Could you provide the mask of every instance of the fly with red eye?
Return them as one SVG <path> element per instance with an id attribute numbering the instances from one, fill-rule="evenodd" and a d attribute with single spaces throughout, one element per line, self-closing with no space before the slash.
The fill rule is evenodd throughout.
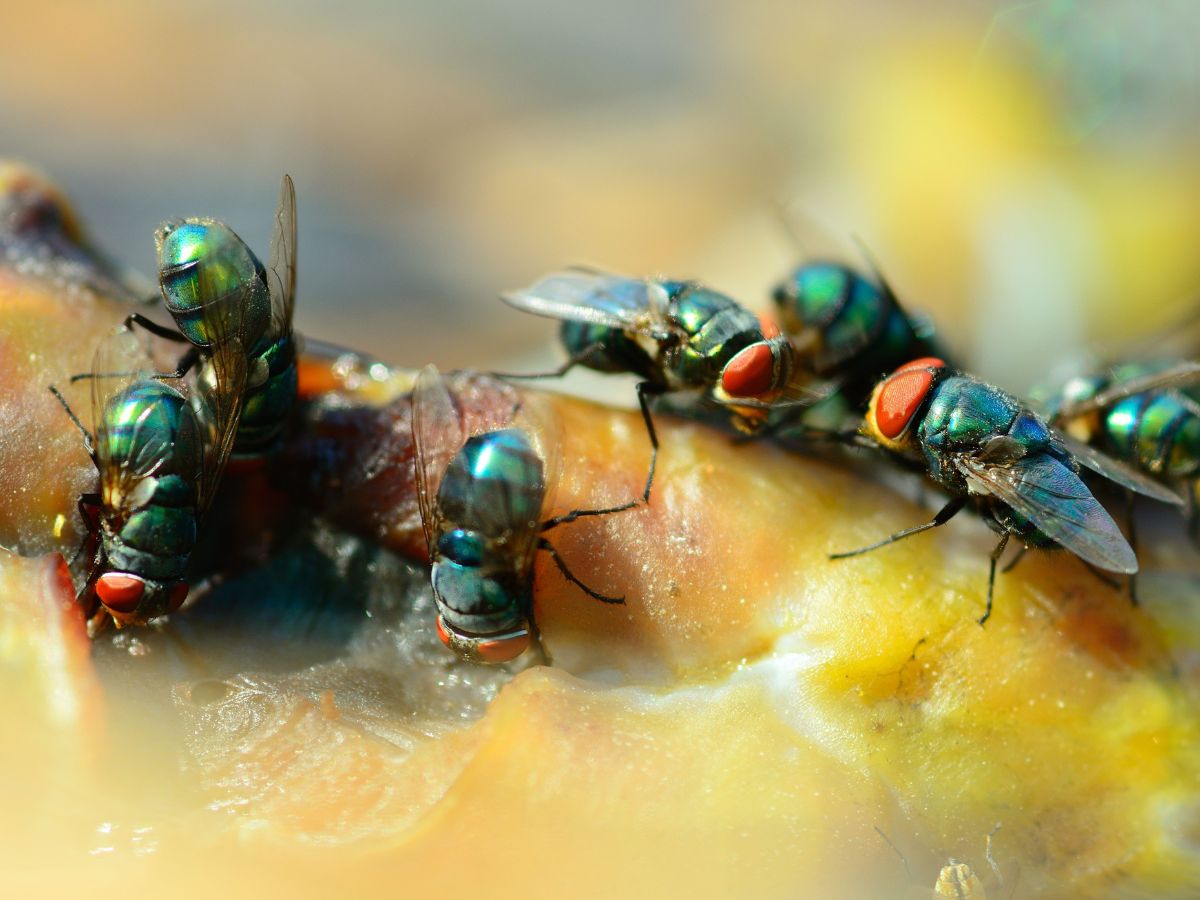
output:
<path id="1" fill-rule="evenodd" d="M 649 502 L 659 445 L 649 407 L 650 398 L 678 392 L 697 393 L 704 404 L 726 408 L 733 424 L 745 432 L 759 428 L 767 410 L 811 405 L 829 394 L 798 385 L 791 344 L 772 322 L 764 322 L 727 295 L 690 281 L 638 279 L 582 269 L 570 269 L 551 274 L 525 289 L 504 294 L 502 300 L 517 309 L 561 321 L 561 340 L 570 358 L 555 372 L 503 376 L 513 378 L 559 377 L 577 365 L 608 373 L 628 373 L 639 377 L 637 396 L 651 446 L 651 460 L 643 494 L 644 501 Z"/>
<path id="2" fill-rule="evenodd" d="M 84 446 L 96 466 L 99 491 L 80 497 L 80 509 L 89 532 L 90 556 L 78 596 L 94 636 L 111 622 L 118 626 L 139 625 L 180 608 L 188 593 L 187 572 L 201 521 L 213 500 L 234 442 L 246 373 L 245 352 L 225 328 L 239 328 L 236 316 L 224 316 L 211 324 L 218 340 L 196 374 L 193 385 L 176 387 L 155 376 L 155 365 L 127 326 L 100 341 L 91 372 L 71 379 L 91 381 L 93 434 L 85 427 L 55 387 L 50 388 L 84 438 Z"/>
<path id="3" fill-rule="evenodd" d="M 986 606 L 980 625 L 991 616 L 996 566 L 1010 538 L 1017 537 L 1026 547 L 1069 550 L 1090 566 L 1130 576 L 1138 570 L 1135 554 L 1107 512 L 1093 496 L 1078 475 L 1082 464 L 1123 487 L 1164 502 L 1181 503 L 1183 499 L 1125 466 L 1053 431 L 1038 415 L 1012 395 L 971 376 L 948 368 L 940 358 L 924 357 L 902 365 L 874 388 L 862 432 L 872 443 L 908 463 L 917 465 L 951 498 L 931 521 L 903 530 L 864 548 L 831 555 L 835 559 L 859 555 L 947 523 L 970 502 L 1000 539 L 991 556 Z"/>
<path id="4" fill-rule="evenodd" d="M 876 387 L 869 405 L 866 421 L 868 432 L 883 445 L 894 444 L 902 440 L 917 412 L 929 397 L 940 373 L 946 371 L 945 361 L 935 357 L 927 357 L 912 361 L 902 366 Z"/>

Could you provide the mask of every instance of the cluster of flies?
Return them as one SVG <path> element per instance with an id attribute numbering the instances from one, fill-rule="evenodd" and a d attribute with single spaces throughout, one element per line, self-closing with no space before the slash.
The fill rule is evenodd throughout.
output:
<path id="1" fill-rule="evenodd" d="M 795 268 L 773 291 L 776 321 L 758 317 L 728 296 L 693 281 L 631 278 L 583 268 L 563 270 L 502 298 L 516 309 L 561 321 L 561 338 L 569 359 L 555 372 L 513 377 L 554 378 L 576 366 L 637 376 L 636 395 L 652 451 L 644 491 L 619 505 L 543 518 L 558 470 L 535 404 L 524 403 L 467 425 L 442 377 L 430 366 L 418 376 L 412 396 L 416 483 L 430 560 L 439 636 L 458 655 L 477 662 L 508 662 L 532 647 L 544 656 L 533 612 L 533 558 L 547 552 L 566 578 L 598 602 L 621 603 L 579 581 L 545 535 L 580 518 L 620 513 L 651 502 L 658 446 L 651 406 L 657 397 L 686 393 L 746 436 L 788 434 L 804 443 L 868 446 L 932 481 L 948 500 L 931 520 L 832 558 L 855 556 L 943 524 L 969 507 L 1000 537 L 991 558 L 983 623 L 990 615 L 997 562 L 1013 537 L 1024 547 L 1067 550 L 1092 568 L 1132 577 L 1138 568 L 1129 516 L 1128 539 L 1088 486 L 1101 482 L 1196 512 L 1192 483 L 1200 470 L 1200 407 L 1187 390 L 1200 381 L 1200 365 L 1188 362 L 1114 365 L 1074 381 L 1036 407 L 950 364 L 927 321 L 907 313 L 873 263 L 860 269 L 842 262 L 808 261 Z M 91 381 L 94 433 L 87 430 L 59 394 L 99 472 L 99 490 L 78 501 L 92 538 L 79 595 L 93 626 L 140 624 L 178 608 L 188 594 L 188 560 L 229 459 L 267 457 L 277 449 L 297 403 L 297 342 L 292 329 L 296 279 L 295 188 L 285 175 L 267 266 L 227 225 L 208 218 L 167 222 L 157 233 L 160 294 L 176 328 L 163 327 L 135 313 L 98 351 L 92 372 L 74 377 Z M 130 329 L 137 326 L 185 348 L 174 372 L 155 372 Z M 806 426 L 812 406 L 842 409 L 839 428 Z"/>

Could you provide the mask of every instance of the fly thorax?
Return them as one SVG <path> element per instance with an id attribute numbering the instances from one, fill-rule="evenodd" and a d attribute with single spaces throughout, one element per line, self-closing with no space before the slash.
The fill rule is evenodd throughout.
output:
<path id="1" fill-rule="evenodd" d="M 1048 449 L 1055 444 L 1053 435 L 1044 420 L 1029 410 L 1023 409 L 1017 413 L 1008 431 L 1008 437 L 1020 445 L 1024 449 L 1024 454 Z M 1065 451 L 1061 454 L 1069 458 Z"/>

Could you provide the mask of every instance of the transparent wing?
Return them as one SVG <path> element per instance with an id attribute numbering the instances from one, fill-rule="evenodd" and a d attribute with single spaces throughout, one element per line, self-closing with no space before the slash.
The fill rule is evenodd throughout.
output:
<path id="1" fill-rule="evenodd" d="M 146 424 L 153 415 L 152 406 L 143 406 L 136 419 L 128 420 L 120 407 L 109 408 L 109 404 L 138 382 L 154 373 L 155 367 L 138 338 L 127 328 L 121 327 L 100 342 L 95 353 L 91 380 L 92 416 L 96 455 L 102 494 L 120 503 L 132 494 L 140 482 L 154 474 L 171 453 L 171 436 L 157 431 Z M 115 457 L 113 452 L 119 448 L 131 450 Z"/>
<path id="2" fill-rule="evenodd" d="M 246 285 L 239 291 L 228 294 L 219 310 L 208 318 L 210 333 L 213 338 L 210 351 L 204 359 L 197 376 L 193 406 L 202 431 L 203 458 L 198 487 L 198 507 L 202 516 L 214 499 L 235 440 L 248 373 L 247 354 L 249 350 L 244 341 L 246 312 L 249 304 L 247 295 L 254 285 Z"/>
<path id="3" fill-rule="evenodd" d="M 1134 492 L 1171 505 L 1183 506 L 1185 502 L 1183 497 L 1166 486 L 1138 472 L 1124 463 L 1109 456 L 1085 443 L 1066 434 L 1055 432 L 1056 439 L 1076 458 L 1079 463 L 1094 472 Z"/>
<path id="4" fill-rule="evenodd" d="M 809 407 L 827 399 L 837 393 L 841 385 L 840 379 L 819 382 L 814 385 L 798 383 L 789 383 L 770 400 L 761 400 L 728 396 L 719 385 L 709 392 L 708 399 L 721 406 L 766 410 L 784 410 Z"/>
<path id="5" fill-rule="evenodd" d="M 431 557 L 440 526 L 441 518 L 436 501 L 439 485 L 448 465 L 465 441 L 461 420 L 442 377 L 434 365 L 428 365 L 418 374 L 412 395 L 412 427 L 414 442 L 414 463 L 418 500 L 424 533 Z"/>
<path id="6" fill-rule="evenodd" d="M 533 392 L 522 392 L 520 406 L 514 413 L 512 425 L 520 428 L 529 436 L 531 444 L 542 460 L 545 489 L 542 512 L 543 519 L 553 510 L 557 488 L 562 476 L 561 431 L 559 418 L 543 397 Z"/>
<path id="7" fill-rule="evenodd" d="M 247 352 L 239 338 L 233 338 L 214 346 L 212 354 L 204 361 L 197 377 L 196 397 L 193 404 L 201 430 L 203 443 L 202 464 L 198 487 L 198 507 L 201 514 L 207 511 L 215 496 L 235 441 L 247 376 Z"/>
<path id="8" fill-rule="evenodd" d="M 521 429 L 529 438 L 530 444 L 542 462 L 543 492 L 539 514 L 539 522 L 530 527 L 513 515 L 510 519 L 509 546 L 518 570 L 527 571 L 537 550 L 537 544 L 540 533 L 539 524 L 549 516 L 554 508 L 554 499 L 561 476 L 561 442 L 558 418 L 542 397 L 532 392 L 523 392 L 518 406 L 514 408 L 508 422 L 496 424 L 495 428 L 512 427 Z"/>
<path id="9" fill-rule="evenodd" d="M 284 174 L 280 194 L 270 246 L 270 261 L 267 272 L 271 301 L 271 336 L 276 339 L 291 333 L 294 310 L 297 266 L 297 221 L 294 185 L 290 175 Z"/>
<path id="10" fill-rule="evenodd" d="M 1087 399 L 1065 405 L 1056 416 L 1059 420 L 1073 418 L 1108 407 L 1124 398 L 1148 392 L 1181 388 L 1200 383 L 1200 362 L 1184 362 L 1159 372 L 1150 373 L 1125 380 Z"/>
<path id="11" fill-rule="evenodd" d="M 670 338 L 673 332 L 666 313 L 668 300 L 665 290 L 654 282 L 580 269 L 572 269 L 551 273 L 528 288 L 503 294 L 502 300 L 515 308 L 544 317 L 581 322 L 635 332 L 661 341 Z"/>
<path id="12" fill-rule="evenodd" d="M 1085 561 L 1105 570 L 1128 574 L 1135 573 L 1138 568 L 1135 554 L 1106 510 L 1093 496 L 1081 480 L 1066 464 L 1047 454 L 1039 453 L 1002 465 L 994 465 L 969 457 L 958 457 L 956 465 L 975 492 L 994 496 L 1034 523 L 1044 533 Z"/>

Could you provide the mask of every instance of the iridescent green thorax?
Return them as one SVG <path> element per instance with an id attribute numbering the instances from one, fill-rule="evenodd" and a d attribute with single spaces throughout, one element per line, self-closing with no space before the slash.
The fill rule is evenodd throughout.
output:
<path id="1" fill-rule="evenodd" d="M 1017 440 L 1028 453 L 1051 451 L 1054 446 L 1052 436 L 1045 423 L 1022 406 L 1016 398 L 1004 391 L 970 377 L 959 375 L 948 375 L 935 384 L 931 390 L 917 430 L 917 436 L 934 479 L 949 484 L 960 484 L 958 473 L 948 463 L 948 454 L 982 452 L 991 438 L 1005 436 Z M 1056 450 L 1055 455 L 1065 458 L 1064 454 Z"/>
<path id="2" fill-rule="evenodd" d="M 211 219 L 189 219 L 162 227 L 158 235 L 159 278 L 165 305 L 186 338 L 197 346 L 206 347 L 223 334 L 237 334 L 250 349 L 262 338 L 270 323 L 271 305 L 264 267 L 245 243 L 227 225 Z"/>
<path id="3" fill-rule="evenodd" d="M 669 365 L 674 376 L 685 385 L 706 388 L 717 382 L 727 363 L 743 349 L 765 339 L 760 322 L 756 316 L 731 298 L 713 290 L 686 282 L 662 282 L 669 295 L 669 316 L 685 336 L 684 342 L 670 352 Z"/>
<path id="4" fill-rule="evenodd" d="M 156 379 L 140 379 L 108 400 L 103 411 L 103 424 L 98 437 L 106 443 L 105 448 L 97 448 L 101 457 L 112 461 L 114 467 L 128 464 L 139 469 L 153 465 L 156 476 L 177 472 L 187 481 L 194 481 L 199 470 L 201 455 L 201 437 L 192 409 L 183 395 L 173 388 Z"/>
<path id="5" fill-rule="evenodd" d="M 438 490 L 437 504 L 448 528 L 437 537 L 432 581 L 443 619 L 457 631 L 477 635 L 497 634 L 521 627 L 529 615 L 532 599 L 532 574 L 527 567 L 535 541 L 546 488 L 542 462 L 523 430 L 505 429 L 471 437 L 448 466 Z"/>

